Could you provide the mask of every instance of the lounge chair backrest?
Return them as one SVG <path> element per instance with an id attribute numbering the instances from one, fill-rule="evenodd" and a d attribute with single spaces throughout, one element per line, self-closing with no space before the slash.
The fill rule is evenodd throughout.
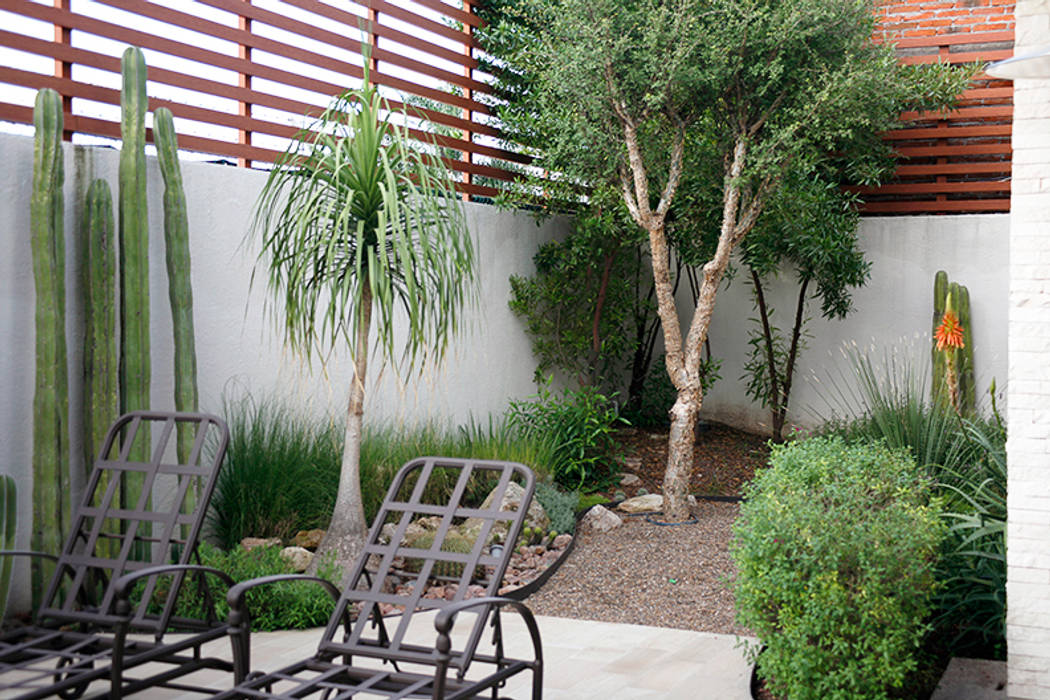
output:
<path id="1" fill-rule="evenodd" d="M 404 641 L 415 611 L 445 607 L 464 599 L 473 585 L 485 588 L 483 592 L 474 587 L 474 594 L 497 595 L 523 525 L 534 490 L 534 475 L 527 466 L 510 462 L 423 457 L 406 463 L 395 477 L 376 516 L 364 548 L 328 626 L 318 652 L 323 656 L 357 654 L 397 661 L 432 663 L 432 647 L 418 647 Z M 465 672 L 482 633 L 487 614 L 478 614 L 463 648 L 454 651 L 452 665 Z M 455 585 L 455 591 L 440 599 L 422 597 L 428 578 Z M 399 617 L 392 617 L 377 627 L 372 622 L 378 606 L 384 603 L 404 610 Z M 514 482 L 522 489 L 517 509 L 499 510 L 505 494 Z M 420 519 L 429 519 L 430 534 L 402 543 L 411 526 L 418 531 Z M 349 634 L 345 634 L 339 624 L 344 612 L 352 606 L 359 612 Z M 491 488 L 487 507 L 463 505 L 465 498 L 483 496 Z M 490 542 L 494 529 L 502 533 L 502 552 L 492 552 Z M 465 523 L 472 536 L 461 536 Z M 451 496 L 437 496 L 451 490 Z M 368 563 L 373 570 L 365 575 Z M 396 626 L 391 634 L 386 628 Z"/>
<path id="2" fill-rule="evenodd" d="M 207 507 L 229 439 L 226 423 L 214 416 L 190 413 L 135 411 L 120 417 L 109 430 L 87 482 L 84 498 L 73 514 L 71 528 L 38 613 L 38 620 L 48 624 L 86 623 L 105 626 L 114 622 L 114 582 L 123 574 L 157 564 L 191 563 Z M 169 578 L 147 578 L 134 601 L 132 630 L 159 633 L 169 626 L 184 575 L 179 573 Z M 192 434 L 192 449 L 183 464 L 175 455 L 178 431 Z"/>

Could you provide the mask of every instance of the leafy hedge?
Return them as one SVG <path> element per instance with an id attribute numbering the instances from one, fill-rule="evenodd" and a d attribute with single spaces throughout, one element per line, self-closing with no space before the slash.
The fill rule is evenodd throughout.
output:
<path id="1" fill-rule="evenodd" d="M 916 664 L 915 656 L 926 629 L 935 587 L 935 566 L 945 530 L 931 484 L 908 454 L 878 445 L 849 444 L 833 436 L 774 446 L 769 467 L 747 485 L 732 551 L 739 572 L 734 583 L 739 622 L 753 630 L 766 647 L 758 669 L 772 691 L 796 700 L 885 698 L 889 689 L 899 687 Z"/>

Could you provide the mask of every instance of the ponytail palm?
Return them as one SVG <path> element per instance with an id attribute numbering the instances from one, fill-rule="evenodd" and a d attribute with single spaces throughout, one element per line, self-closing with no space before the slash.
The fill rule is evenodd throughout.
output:
<path id="1" fill-rule="evenodd" d="M 344 344 L 354 358 L 341 475 L 332 521 L 318 554 L 332 553 L 343 568 L 354 560 L 367 532 L 360 496 L 359 463 L 365 382 L 370 332 L 375 337 L 374 349 L 404 377 L 443 357 L 450 338 L 461 328 L 461 309 L 476 298 L 474 250 L 451 175 L 432 150 L 409 138 L 406 114 L 392 111 L 367 80 L 364 87 L 341 94 L 307 131 L 302 132 L 271 172 L 258 201 L 254 228 L 262 237 L 261 265 L 266 268 L 274 315 L 282 324 L 286 343 L 304 357 L 322 356 Z"/>

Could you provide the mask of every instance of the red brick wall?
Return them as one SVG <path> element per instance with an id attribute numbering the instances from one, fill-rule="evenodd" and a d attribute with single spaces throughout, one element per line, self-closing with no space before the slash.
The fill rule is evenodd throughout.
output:
<path id="1" fill-rule="evenodd" d="M 968 32 L 999 32 L 1013 29 L 1015 0 L 893 0 L 883 4 L 879 9 L 882 31 L 893 38 L 946 35 Z"/>

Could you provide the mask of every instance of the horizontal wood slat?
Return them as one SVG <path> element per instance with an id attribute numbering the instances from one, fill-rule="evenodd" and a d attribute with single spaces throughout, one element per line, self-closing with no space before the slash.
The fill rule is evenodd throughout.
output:
<path id="1" fill-rule="evenodd" d="M 884 135 L 900 158 L 894 179 L 881 188 L 855 188 L 865 199 L 864 212 L 874 214 L 914 214 L 1009 211 L 1013 83 L 995 80 L 981 72 L 961 98 L 957 109 L 946 115 L 914 112 L 902 115 L 905 126 Z M 961 20 L 973 7 L 960 0 L 952 4 L 946 0 L 938 8 L 946 14 L 940 20 L 925 9 L 916 9 L 914 16 L 904 13 L 897 13 L 886 27 L 910 27 L 914 32 L 936 29 L 937 34 L 924 36 L 879 36 L 876 40 L 892 42 L 904 64 L 922 64 L 944 61 L 954 64 L 1000 60 L 1013 54 L 1014 31 L 970 31 L 971 26 Z M 941 21 L 939 25 L 924 26 L 923 21 Z M 944 27 L 944 18 L 953 18 L 951 26 Z M 1013 25 L 1012 8 L 1009 8 L 1009 26 Z M 974 23 L 981 21 L 974 17 L 967 21 Z"/>
<path id="2" fill-rule="evenodd" d="M 35 72 L 17 60 L 0 65 L 0 83 L 35 89 L 51 87 L 67 97 L 66 133 L 119 138 L 119 123 L 101 118 L 92 104 L 119 105 L 118 76 L 101 85 L 77 67 L 119 74 L 120 59 L 106 43 L 92 44 L 90 35 L 201 64 L 200 70 L 163 60 L 150 60 L 149 84 L 189 90 L 200 97 L 150 98 L 150 109 L 168 106 L 180 121 L 180 147 L 246 163 L 270 164 L 284 151 L 252 144 L 252 137 L 290 139 L 328 104 L 331 96 L 360 83 L 364 74 L 358 56 L 371 28 L 374 33 L 372 82 L 410 97 L 405 101 L 389 93 L 390 108 L 426 117 L 440 128 L 436 135 L 410 128 L 412 136 L 464 154 L 446 161 L 463 179 L 462 192 L 489 197 L 497 190 L 470 181 L 471 176 L 505 180 L 514 177 L 500 163 L 529 164 L 531 157 L 502 147 L 498 130 L 484 121 L 491 108 L 474 98 L 492 92 L 489 85 L 473 76 L 477 66 L 472 37 L 465 29 L 481 25 L 469 0 L 462 9 L 439 0 L 414 0 L 392 4 L 383 0 L 365 0 L 337 6 L 312 0 L 282 0 L 282 5 L 259 7 L 246 0 L 205 0 L 175 4 L 127 0 L 97 0 L 112 9 L 76 12 L 66 7 L 15 0 L 0 0 L 0 10 L 54 25 L 72 42 L 37 38 L 6 22 L 0 29 L 0 47 L 53 59 L 67 70 L 53 75 Z M 0 101 L 0 120 L 32 123 L 31 107 Z M 214 126 L 236 131 L 239 136 L 227 141 Z M 186 31 L 166 31 L 146 22 L 157 22 Z M 368 27 L 369 10 L 378 12 L 378 24 Z M 315 66 L 324 72 L 303 70 L 302 65 Z M 317 16 L 313 23 L 297 9 Z M 206 6 L 208 11 L 194 12 L 193 5 Z M 416 104 L 415 98 L 429 100 L 429 105 Z M 129 20 L 128 13 L 145 21 Z"/>
<path id="3" fill-rule="evenodd" d="M 119 105 L 119 51 L 108 42 L 91 43 L 91 36 L 164 54 L 150 61 L 150 107 L 168 106 L 180 121 L 180 147 L 226 160 L 264 165 L 283 153 L 272 145 L 294 136 L 307 119 L 320 113 L 332 95 L 359 83 L 364 74 L 358 54 L 370 28 L 374 40 L 372 80 L 391 95 L 390 107 L 421 114 L 439 126 L 437 136 L 413 129 L 412 134 L 464 155 L 446 161 L 462 177 L 461 190 L 469 195 L 492 196 L 496 190 L 471 178 L 512 179 L 505 163 L 528 165 L 531 159 L 504 146 L 484 98 L 492 88 L 475 74 L 477 62 L 471 30 L 482 24 L 473 11 L 479 0 L 465 0 L 461 6 L 441 0 L 348 0 L 340 4 L 308 0 L 291 0 L 255 5 L 249 0 L 196 0 L 180 4 L 142 0 L 98 0 L 90 15 L 71 11 L 68 5 L 11 0 L 0 0 L 0 10 L 51 24 L 57 29 L 40 39 L 9 23 L 0 27 L 0 46 L 51 60 L 55 73 L 40 73 L 17 61 L 0 64 L 0 83 L 28 88 L 53 87 L 67 98 L 66 132 L 119 139 L 119 124 L 101 117 L 98 105 Z M 893 214 L 1008 210 L 1013 84 L 980 75 L 951 114 L 904 114 L 906 125 L 885 135 L 900 157 L 896 178 L 882 188 L 862 190 L 867 213 Z M 984 23 L 950 28 L 935 36 L 876 35 L 875 40 L 893 42 L 903 63 L 992 61 L 1012 55 L 1013 31 L 977 31 L 1012 25 L 1012 14 Z M 0 101 L 0 119 L 30 124 L 33 115 L 28 105 Z M 96 71 L 113 74 L 103 85 Z M 369 28 L 368 17 L 377 17 L 379 23 Z M 180 28 L 168 33 L 155 25 Z"/>

